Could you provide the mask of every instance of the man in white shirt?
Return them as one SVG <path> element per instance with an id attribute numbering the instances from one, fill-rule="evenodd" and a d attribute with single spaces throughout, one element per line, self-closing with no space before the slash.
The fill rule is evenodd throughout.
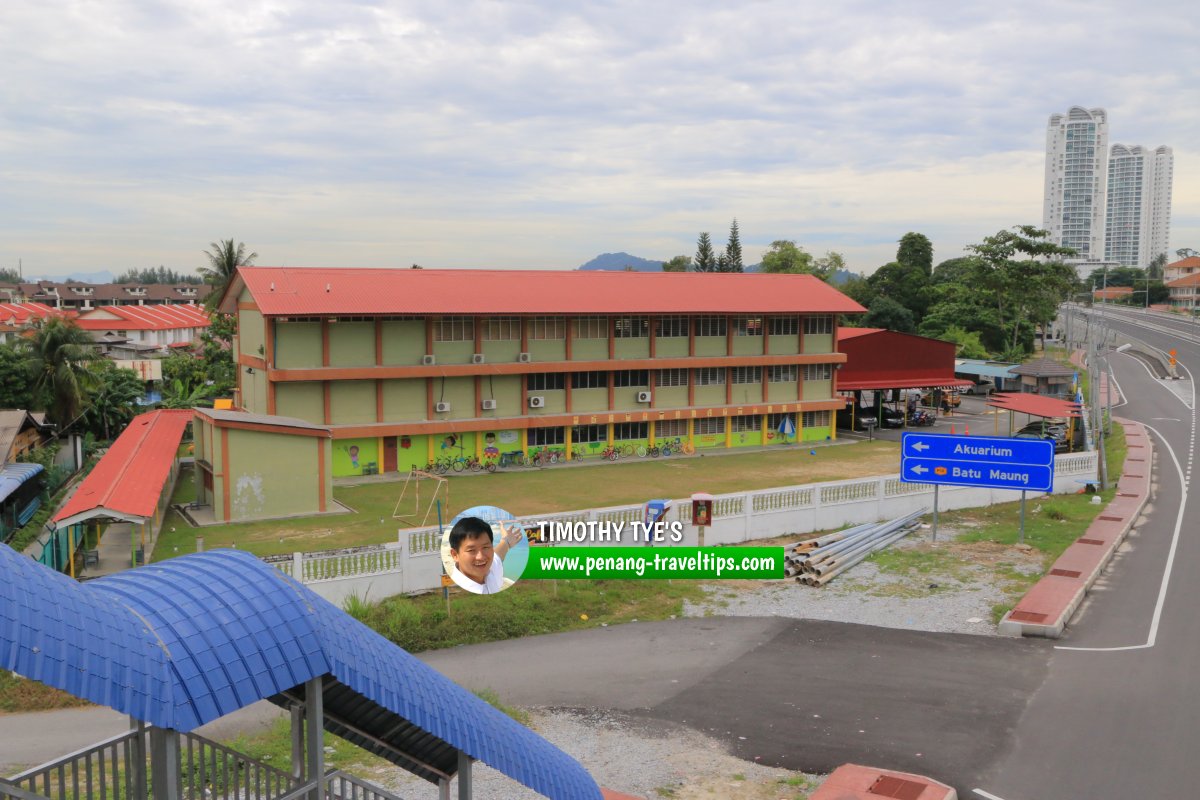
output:
<path id="1" fill-rule="evenodd" d="M 499 545 L 494 545 L 493 530 L 488 523 L 477 517 L 464 517 L 453 526 L 449 535 L 450 553 L 455 565 L 450 574 L 451 579 L 462 588 L 475 594 L 491 594 L 499 592 L 507 586 L 503 574 L 503 560 L 511 548 L 520 542 L 524 531 L 518 526 L 506 527 L 504 522 L 497 523 L 502 537 Z"/>

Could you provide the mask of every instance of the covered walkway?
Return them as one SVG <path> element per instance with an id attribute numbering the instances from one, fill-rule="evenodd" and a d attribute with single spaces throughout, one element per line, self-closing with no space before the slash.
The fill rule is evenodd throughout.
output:
<path id="1" fill-rule="evenodd" d="M 173 800 L 195 794 L 196 772 L 189 768 L 192 748 L 215 745 L 191 733 L 198 727 L 265 698 L 292 711 L 292 773 L 267 767 L 268 786 L 253 781 L 219 787 L 215 782 L 201 794 L 233 800 L 274 800 L 355 796 L 399 800 L 385 791 L 344 773 L 327 773 L 321 731 L 327 730 L 436 785 L 441 798 L 449 798 L 450 781 L 456 780 L 460 800 L 472 798 L 471 764 L 478 759 L 545 796 L 567 800 L 602 800 L 600 788 L 577 761 L 301 585 L 249 554 L 228 550 L 195 554 L 81 584 L 0 546 L 0 632 L 0 667 L 129 715 L 139 726 L 122 737 L 122 745 L 148 757 L 124 769 L 135 795 L 151 786 L 155 800 Z M 24 799 L 99 797 L 92 762 L 74 755 L 0 783 L 0 795 L 15 785 Z M 37 780 L 45 770 L 57 776 L 57 786 Z"/>
<path id="2" fill-rule="evenodd" d="M 134 418 L 64 505 L 51 519 L 55 527 L 54 537 L 44 552 L 56 555 L 62 551 L 68 554 L 66 561 L 44 562 L 75 575 L 80 571 L 72 556 L 82 539 L 86 523 L 115 522 L 128 524 L 119 530 L 130 530 L 128 539 L 122 541 L 123 553 L 119 556 L 105 540 L 113 531 L 101 537 L 99 552 L 103 558 L 99 574 L 111 573 L 147 560 L 162 521 L 178 471 L 178 449 L 192 414 L 192 410 L 156 410 Z"/>

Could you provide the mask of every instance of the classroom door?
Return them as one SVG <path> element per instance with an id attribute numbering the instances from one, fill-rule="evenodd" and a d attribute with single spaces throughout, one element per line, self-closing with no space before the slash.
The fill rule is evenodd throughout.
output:
<path id="1" fill-rule="evenodd" d="M 397 471 L 397 437 L 393 436 L 384 438 L 383 472 L 392 472 Z"/>

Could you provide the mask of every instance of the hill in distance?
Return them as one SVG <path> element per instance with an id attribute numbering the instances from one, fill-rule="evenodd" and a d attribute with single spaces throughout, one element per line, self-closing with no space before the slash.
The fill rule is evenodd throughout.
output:
<path id="1" fill-rule="evenodd" d="M 116 276 L 111 271 L 102 270 L 93 272 L 73 272 L 63 275 L 40 274 L 34 275 L 26 275 L 25 280 L 29 282 L 41 280 L 60 282 L 76 281 L 81 283 L 100 284 L 112 283 Z"/>
<path id="2" fill-rule="evenodd" d="M 580 266 L 578 270 L 589 271 L 622 271 L 630 266 L 634 271 L 645 272 L 657 272 L 662 270 L 663 261 L 645 259 L 623 252 L 601 254 Z"/>

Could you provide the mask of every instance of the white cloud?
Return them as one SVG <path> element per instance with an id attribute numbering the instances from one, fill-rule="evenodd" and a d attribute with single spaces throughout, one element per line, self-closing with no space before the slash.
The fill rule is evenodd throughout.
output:
<path id="1" fill-rule="evenodd" d="M 623 249 L 651 258 L 692 251 L 700 229 L 723 243 L 730 219 L 739 217 L 750 260 L 774 238 L 793 238 L 815 251 L 841 249 L 855 269 L 871 269 L 891 258 L 899 235 L 915 229 L 932 237 L 940 259 L 1008 224 L 1040 221 L 1041 155 L 1046 117 L 1075 104 L 1108 108 L 1113 142 L 1173 145 L 1177 156 L 1172 246 L 1200 245 L 1200 190 L 1194 189 L 1200 114 L 1195 100 L 1197 31 L 1189 6 L 1171 1 L 1132 12 L 1124 5 L 1013 3 L 1000 8 L 931 1 L 888 11 L 877 4 L 612 2 L 606 4 L 374 2 L 15 2 L 7 4 L 0 36 L 8 73 L 0 100 L 0 267 L 20 259 L 36 271 L 194 264 L 210 239 L 235 235 L 261 253 L 260 263 L 383 265 L 572 267 L 601 251 Z"/>

